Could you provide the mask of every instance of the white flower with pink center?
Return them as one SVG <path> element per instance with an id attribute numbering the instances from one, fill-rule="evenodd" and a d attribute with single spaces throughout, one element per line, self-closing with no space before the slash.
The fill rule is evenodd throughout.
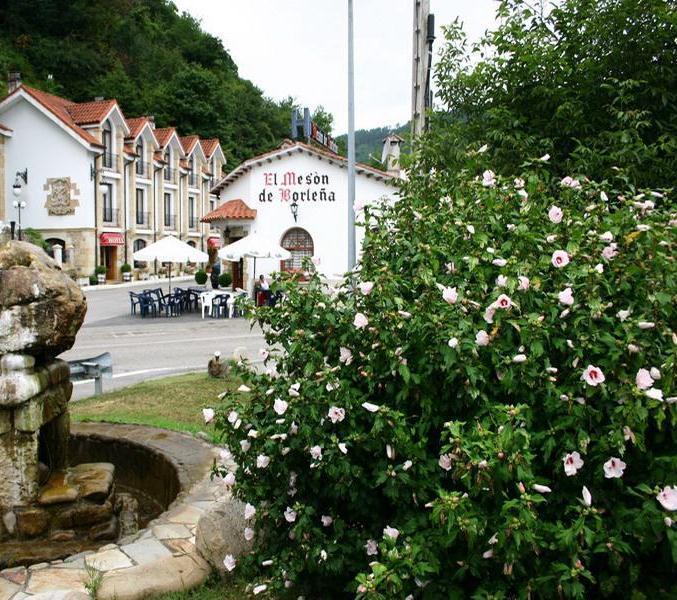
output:
<path id="1" fill-rule="evenodd" d="M 495 174 L 490 170 L 484 170 L 482 178 L 482 185 L 485 187 L 492 187 L 496 185 Z"/>
<path id="2" fill-rule="evenodd" d="M 332 421 L 331 422 L 335 424 L 344 420 L 345 418 L 345 409 L 339 407 L 333 406 L 329 408 L 328 414 L 328 418 Z"/>
<path id="3" fill-rule="evenodd" d="M 378 554 L 378 545 L 375 539 L 368 539 L 365 545 L 366 553 L 369 556 L 373 556 Z"/>
<path id="4" fill-rule="evenodd" d="M 583 467 L 584 463 L 580 455 L 577 451 L 573 452 L 565 455 L 563 459 L 564 469 L 567 476 L 572 476 L 576 474 L 578 470 Z"/>
<path id="5" fill-rule="evenodd" d="M 262 454 L 257 456 L 257 468 L 261 469 L 265 468 L 269 465 L 271 460 L 268 456 Z"/>
<path id="6" fill-rule="evenodd" d="M 573 293 L 571 288 L 567 287 L 566 289 L 558 294 L 558 299 L 561 304 L 568 306 L 572 306 L 574 303 L 574 298 Z"/>
<path id="7" fill-rule="evenodd" d="M 205 424 L 208 424 L 213 421 L 213 420 L 215 416 L 215 412 L 212 408 L 206 408 L 202 410 L 203 417 Z"/>
<path id="8" fill-rule="evenodd" d="M 557 268 L 562 268 L 568 265 L 570 261 L 570 258 L 567 252 L 563 250 L 556 250 L 552 255 L 551 261 L 553 265 Z"/>
<path id="9" fill-rule="evenodd" d="M 255 513 L 256 515 L 256 510 L 254 506 L 249 503 L 245 504 L 244 515 L 245 520 L 249 520 L 254 517 Z"/>
<path id="10" fill-rule="evenodd" d="M 561 185 L 565 187 L 568 187 L 572 189 L 579 189 L 582 187 L 581 186 L 580 182 L 576 179 L 569 176 L 565 176 L 561 181 Z"/>
<path id="11" fill-rule="evenodd" d="M 593 365 L 588 365 L 584 371 L 581 378 L 589 385 L 595 387 L 605 381 L 605 377 L 601 369 Z"/>
<path id="12" fill-rule="evenodd" d="M 383 536 L 391 539 L 395 542 L 399 536 L 400 532 L 397 529 L 390 526 L 386 526 L 383 531 Z"/>
<path id="13" fill-rule="evenodd" d="M 363 282 L 359 284 L 360 292 L 361 290 L 362 294 L 366 296 L 370 294 L 374 286 L 374 282 L 370 281 L 366 281 L 368 282 Z"/>
<path id="14" fill-rule="evenodd" d="M 250 541 L 254 538 L 255 534 L 254 530 L 250 527 L 246 527 L 244 530 L 244 537 L 246 541 Z"/>
<path id="15" fill-rule="evenodd" d="M 502 258 L 497 258 L 492 260 L 492 264 L 499 267 L 503 267 L 507 265 L 507 260 Z"/>
<path id="16" fill-rule="evenodd" d="M 557 206 L 554 205 L 549 208 L 548 215 L 549 220 L 553 223 L 558 224 L 562 221 L 563 215 L 563 211 Z"/>
<path id="17" fill-rule="evenodd" d="M 350 365 L 353 359 L 353 355 L 350 349 L 344 347 L 340 347 L 340 351 L 339 362 L 343 363 L 346 365 Z"/>
<path id="18" fill-rule="evenodd" d="M 656 497 L 658 501 L 666 510 L 673 511 L 677 511 L 677 486 L 665 486 L 663 489 Z"/>
<path id="19" fill-rule="evenodd" d="M 498 298 L 495 303 L 496 308 L 507 310 L 512 307 L 512 301 L 510 297 L 505 294 L 501 294 Z"/>
<path id="20" fill-rule="evenodd" d="M 528 277 L 524 276 L 518 276 L 518 290 L 521 291 L 526 291 L 529 289 L 530 285 L 530 281 Z"/>
<path id="21" fill-rule="evenodd" d="M 444 301 L 451 305 L 455 304 L 458 299 L 458 293 L 456 287 L 444 287 L 442 291 L 442 296 Z"/>
<path id="22" fill-rule="evenodd" d="M 291 508 L 292 507 L 287 507 L 284 513 L 284 517 L 287 522 L 292 523 L 296 521 L 297 515 L 296 511 Z"/>
<path id="23" fill-rule="evenodd" d="M 497 287 L 506 287 L 508 282 L 508 280 L 507 276 L 503 275 L 499 275 L 496 280 L 496 283 Z"/>
<path id="24" fill-rule="evenodd" d="M 310 450 L 311 457 L 315 460 L 321 460 L 322 458 L 322 450 L 321 446 L 317 445 L 311 447 Z"/>
<path id="25" fill-rule="evenodd" d="M 495 303 L 491 303 L 486 309 L 484 315 L 484 319 L 487 323 L 492 324 L 496 309 Z"/>
<path id="26" fill-rule="evenodd" d="M 640 368 L 637 373 L 635 379 L 637 387 L 641 390 L 645 390 L 652 387 L 654 382 L 651 376 L 650 371 L 644 368 Z"/>
<path id="27" fill-rule="evenodd" d="M 224 557 L 223 562 L 223 564 L 226 570 L 230 572 L 232 572 L 236 567 L 237 562 L 233 555 L 229 554 L 228 554 Z"/>
<path id="28" fill-rule="evenodd" d="M 329 527 L 333 522 L 333 518 L 330 516 L 326 515 L 322 515 L 321 518 L 322 525 L 325 527 Z"/>
<path id="29" fill-rule="evenodd" d="M 279 415 L 283 415 L 286 411 L 288 407 L 288 402 L 285 401 L 278 398 L 274 401 L 273 408 L 274 412 Z"/>
<path id="30" fill-rule="evenodd" d="M 478 346 L 486 346 L 490 343 L 490 339 L 489 336 L 486 331 L 482 330 L 481 330 L 479 331 L 478 331 L 475 337 L 475 341 Z"/>
<path id="31" fill-rule="evenodd" d="M 609 479 L 614 478 L 621 478 L 626 467 L 626 463 L 619 458 L 615 457 L 611 457 L 608 461 L 604 463 L 603 467 L 605 478 Z"/>
<path id="32" fill-rule="evenodd" d="M 449 454 L 444 454 L 439 457 L 438 463 L 441 468 L 446 471 L 449 471 L 452 467 L 452 462 L 451 455 Z"/>
<path id="33" fill-rule="evenodd" d="M 367 317 L 363 313 L 359 312 L 354 316 L 353 324 L 357 329 L 361 329 L 367 326 L 369 322 Z"/>
<path id="34" fill-rule="evenodd" d="M 617 244 L 615 243 L 611 243 L 602 250 L 602 255 L 605 259 L 610 260 L 616 257 L 618 253 Z"/>

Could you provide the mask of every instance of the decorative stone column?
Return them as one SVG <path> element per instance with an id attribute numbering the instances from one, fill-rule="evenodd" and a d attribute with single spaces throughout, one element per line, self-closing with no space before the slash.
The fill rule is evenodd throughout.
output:
<path id="1" fill-rule="evenodd" d="M 86 303 L 82 292 L 40 248 L 25 242 L 0 240 L 0 483 L 0 513 L 4 526 L 4 535 L 12 534 L 14 509 L 34 503 L 47 476 L 66 467 L 69 432 L 68 402 L 72 392 L 68 364 L 54 357 L 72 346 L 86 311 Z M 3 529 L 0 525 L 0 540 L 3 536 Z"/>

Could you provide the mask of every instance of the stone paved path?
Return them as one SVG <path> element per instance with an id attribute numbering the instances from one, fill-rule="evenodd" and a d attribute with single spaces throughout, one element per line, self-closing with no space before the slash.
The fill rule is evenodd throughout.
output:
<path id="1" fill-rule="evenodd" d="M 63 560 L 0 571 L 0 600 L 85 600 L 89 598 L 84 585 L 100 576 L 100 586 L 96 597 L 100 600 L 138 600 L 162 593 L 190 588 L 201 584 L 210 573 L 210 567 L 197 552 L 195 545 L 195 530 L 200 516 L 214 505 L 227 500 L 226 490 L 219 481 L 211 481 L 209 475 L 213 459 L 218 456 L 218 449 L 188 435 L 143 427 L 96 424 L 83 424 L 72 427 L 76 433 L 92 433 L 126 438 L 162 451 L 175 463 L 184 489 L 166 512 L 150 523 L 147 528 L 114 544 L 109 544 L 94 552 L 81 553 Z"/>

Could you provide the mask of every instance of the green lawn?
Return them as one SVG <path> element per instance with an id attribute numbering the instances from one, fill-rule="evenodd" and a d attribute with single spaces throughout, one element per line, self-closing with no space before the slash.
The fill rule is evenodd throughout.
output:
<path id="1" fill-rule="evenodd" d="M 168 429 L 193 433 L 204 431 L 210 434 L 214 431 L 211 426 L 205 426 L 202 416 L 202 408 L 218 405 L 218 395 L 227 389 L 234 390 L 240 385 L 239 381 L 227 379 L 218 380 L 208 377 L 206 373 L 192 373 L 143 382 L 120 390 L 109 392 L 97 397 L 71 403 L 70 410 L 73 421 L 98 421 L 147 425 Z M 239 600 L 249 596 L 245 591 L 246 581 L 235 578 L 223 583 L 214 575 L 202 586 L 193 590 L 165 595 L 160 600 Z"/>
<path id="2" fill-rule="evenodd" d="M 241 382 L 228 379 L 212 379 L 205 373 L 191 373 L 143 382 L 126 388 L 69 404 L 73 421 L 99 421 L 148 425 L 167 429 L 195 433 L 212 429 L 205 426 L 202 417 L 202 408 L 211 407 L 219 403 L 217 396 L 227 389 L 235 390 Z"/>

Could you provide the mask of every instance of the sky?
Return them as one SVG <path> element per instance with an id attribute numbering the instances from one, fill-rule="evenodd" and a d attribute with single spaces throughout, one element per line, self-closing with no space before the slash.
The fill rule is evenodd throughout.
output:
<path id="1" fill-rule="evenodd" d="M 269 97 L 278 101 L 292 95 L 302 107 L 314 108 L 320 104 L 334 116 L 334 134 L 347 132 L 347 0 L 174 0 L 180 11 L 186 11 L 199 20 L 204 30 L 219 38 L 238 66 L 240 76 L 250 80 Z M 355 72 L 355 124 L 357 129 L 390 126 L 409 121 L 411 110 L 413 0 L 354 0 Z M 431 12 L 435 14 L 437 35 L 435 51 L 439 51 L 442 41 L 441 26 L 459 17 L 471 41 L 478 39 L 484 31 L 494 25 L 495 0 L 430 0 Z"/>

